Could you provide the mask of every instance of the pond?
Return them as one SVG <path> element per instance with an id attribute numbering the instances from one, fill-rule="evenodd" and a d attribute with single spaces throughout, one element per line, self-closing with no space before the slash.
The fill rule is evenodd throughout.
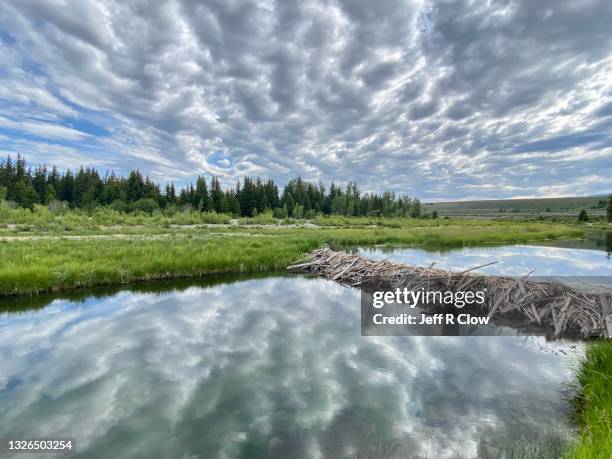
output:
<path id="1" fill-rule="evenodd" d="M 612 260 L 608 251 L 591 248 L 585 240 L 566 240 L 534 245 L 512 245 L 481 247 L 468 247 L 452 250 L 429 250 L 413 247 L 404 248 L 370 247 L 356 249 L 360 254 L 376 259 L 387 259 L 403 263 L 425 266 L 433 264 L 438 269 L 463 270 L 479 267 L 476 271 L 484 274 L 497 275 L 522 276 L 530 273 L 534 276 L 571 277 L 596 276 L 604 278 L 612 275 Z"/>
<path id="2" fill-rule="evenodd" d="M 496 337 L 360 337 L 360 292 L 326 280 L 299 276 L 271 276 L 254 278 L 225 278 L 203 284 L 183 282 L 134 285 L 130 288 L 76 293 L 69 299 L 2 300 L 0 318 L 0 437 L 73 437 L 76 442 L 75 458 L 204 458 L 473 457 L 478 455 L 497 457 L 501 448 L 526 438 L 530 445 L 539 439 L 562 442 L 571 432 L 569 402 L 574 373 L 583 345 L 564 341 L 547 342 L 541 337 L 500 336 Z"/>

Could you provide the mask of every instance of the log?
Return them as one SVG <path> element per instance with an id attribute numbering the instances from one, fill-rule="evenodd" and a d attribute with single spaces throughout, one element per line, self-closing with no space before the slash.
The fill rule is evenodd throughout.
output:
<path id="1" fill-rule="evenodd" d="M 612 337 L 612 291 L 608 289 L 591 287 L 592 291 L 578 290 L 572 286 L 551 280 L 537 280 L 529 276 L 513 277 L 483 275 L 473 271 L 492 263 L 458 272 L 433 268 L 435 264 L 425 267 L 393 262 L 386 259 L 377 261 L 363 256 L 322 248 L 310 253 L 307 259 L 287 268 L 293 271 L 298 270 L 337 281 L 350 286 L 361 286 L 365 283 L 375 282 L 382 283 L 392 289 L 406 287 L 413 290 L 424 288 L 432 290 L 463 291 L 468 287 L 475 291 L 486 291 L 487 300 L 482 307 L 484 313 L 493 318 L 511 313 L 515 318 L 518 312 L 529 323 L 552 332 L 554 337 Z"/>

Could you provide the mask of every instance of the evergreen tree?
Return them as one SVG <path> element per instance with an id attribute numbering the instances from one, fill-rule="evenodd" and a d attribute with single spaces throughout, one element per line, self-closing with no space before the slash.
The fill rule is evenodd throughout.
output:
<path id="1" fill-rule="evenodd" d="M 243 216 L 254 216 L 252 211 L 263 211 L 265 206 L 261 199 L 257 184 L 247 177 L 244 178 L 242 189 L 239 194 L 240 214 Z"/>
<path id="2" fill-rule="evenodd" d="M 32 184 L 38 195 L 38 203 L 45 203 L 45 196 L 47 180 L 47 170 L 45 166 L 38 166 L 35 171 L 34 175 L 32 179 Z"/>
<path id="3" fill-rule="evenodd" d="M 219 181 L 217 177 L 212 177 L 210 197 L 211 203 L 211 209 L 220 214 L 223 210 L 223 192 Z"/>
<path id="4" fill-rule="evenodd" d="M 96 169 L 80 167 L 76 174 L 68 170 L 62 174 L 54 165 L 50 170 L 44 165 L 29 170 L 24 159 L 20 154 L 15 161 L 9 155 L 6 160 L 0 162 L 0 186 L 5 189 L 6 199 L 26 207 L 32 207 L 35 203 L 48 204 L 58 199 L 74 208 L 92 208 L 98 205 L 108 205 L 123 211 L 135 210 L 152 211 L 160 207 L 180 205 L 184 210 L 194 208 L 204 211 L 211 210 L 245 216 L 251 216 L 269 209 L 274 211 L 275 216 L 313 217 L 318 214 L 355 216 L 366 215 L 381 216 L 420 216 L 422 211 L 420 202 L 406 197 L 397 197 L 393 192 L 386 192 L 381 195 L 372 193 L 362 194 L 355 182 L 349 182 L 344 190 L 332 182 L 327 192 L 322 182 L 316 184 L 305 181 L 300 177 L 290 180 L 284 187 L 282 197 L 274 180 L 263 181 L 259 178 L 246 177 L 232 189 L 224 191 L 217 177 L 213 177 L 209 188 L 203 176 L 198 176 L 195 185 L 191 184 L 178 190 L 169 182 L 162 191 L 159 185 L 136 169 L 125 177 L 107 173 L 103 180 Z M 612 218 L 612 205 L 611 203 L 608 218 Z"/>
<path id="5" fill-rule="evenodd" d="M 139 171 L 131 171 L 127 179 L 126 196 L 128 202 L 134 202 L 144 197 L 144 181 L 142 176 Z"/>
<path id="6" fill-rule="evenodd" d="M 57 196 L 55 188 L 51 183 L 50 183 L 46 185 L 45 189 L 45 193 L 43 202 L 44 204 L 48 204 L 56 200 Z"/>
<path id="7" fill-rule="evenodd" d="M 38 194 L 34 188 L 31 183 L 27 183 L 24 179 L 15 183 L 15 197 L 16 201 L 21 207 L 28 208 L 33 208 L 34 204 L 38 203 L 39 199 Z"/>
<path id="8" fill-rule="evenodd" d="M 171 205 L 175 205 L 177 201 L 177 199 L 175 187 L 173 183 L 170 183 L 166 185 L 165 190 L 164 197 L 166 204 Z"/>
<path id="9" fill-rule="evenodd" d="M 64 176 L 60 180 L 59 187 L 59 191 L 58 195 L 61 200 L 71 204 L 73 203 L 74 178 L 70 170 L 68 169 Z"/>
<path id="10" fill-rule="evenodd" d="M 292 194 L 289 192 L 284 195 L 283 200 L 283 205 L 287 210 L 287 216 L 291 218 L 295 205 L 295 201 Z"/>
<path id="11" fill-rule="evenodd" d="M 196 183 L 195 192 L 195 201 L 197 201 L 198 210 L 202 211 L 206 211 L 210 210 L 209 196 L 205 179 L 201 174 L 197 179 Z"/>

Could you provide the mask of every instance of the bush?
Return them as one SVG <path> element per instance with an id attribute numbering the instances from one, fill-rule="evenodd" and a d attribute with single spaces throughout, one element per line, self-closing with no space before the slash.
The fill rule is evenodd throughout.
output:
<path id="1" fill-rule="evenodd" d="M 134 202 L 131 206 L 131 211 L 139 211 L 151 214 L 156 211 L 159 210 L 159 206 L 156 200 L 149 198 L 143 198 L 145 199 L 140 199 Z"/>
<path id="2" fill-rule="evenodd" d="M 47 209 L 53 214 L 62 214 L 68 211 L 69 210 L 69 206 L 66 202 L 57 200 L 52 200 L 47 204 Z"/>
<path id="3" fill-rule="evenodd" d="M 114 200 L 110 206 L 110 208 L 118 212 L 120 212 L 125 213 L 129 211 L 129 207 L 127 203 L 123 201 L 117 200 L 115 202 Z"/>
<path id="4" fill-rule="evenodd" d="M 166 217 L 171 217 L 176 215 L 179 211 L 179 210 L 176 205 L 172 204 L 168 204 L 170 205 L 166 205 L 162 211 L 163 216 Z"/>
<path id="5" fill-rule="evenodd" d="M 304 215 L 305 218 L 308 219 L 313 219 L 317 217 L 318 215 L 318 214 L 315 210 L 311 209 L 307 211 L 306 211 Z"/>
<path id="6" fill-rule="evenodd" d="M 296 204 L 293 210 L 292 217 L 296 219 L 300 219 L 303 218 L 304 206 L 297 204 Z"/>
<path id="7" fill-rule="evenodd" d="M 211 224 L 229 224 L 231 220 L 230 216 L 226 214 L 220 214 L 213 211 L 210 212 L 202 212 L 198 215 L 200 215 L 200 219 L 202 223 Z"/>
<path id="8" fill-rule="evenodd" d="M 184 213 L 189 213 L 193 211 L 193 207 L 191 204 L 187 203 L 180 206 L 180 211 Z"/>
<path id="9" fill-rule="evenodd" d="M 279 208 L 275 208 L 272 213 L 273 217 L 276 219 L 283 219 L 287 218 L 287 212 L 286 205 L 285 207 Z"/>

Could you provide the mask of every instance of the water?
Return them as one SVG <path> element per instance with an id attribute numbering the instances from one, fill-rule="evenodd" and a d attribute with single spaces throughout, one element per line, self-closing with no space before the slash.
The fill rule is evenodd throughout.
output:
<path id="1" fill-rule="evenodd" d="M 257 278 L 189 286 L 185 283 L 140 285 L 131 290 L 95 291 L 95 295 L 79 292 L 70 299 L 43 299 L 22 303 L 4 300 L 4 308 L 19 312 L 0 312 L 0 436 L 75 437 L 78 458 L 209 458 L 474 457 L 480 450 L 495 455 L 500 445 L 509 444 L 525 436 L 569 435 L 569 387 L 583 347 L 577 343 L 544 341 L 542 337 L 360 337 L 359 292 L 326 280 L 298 276 Z"/>
<path id="2" fill-rule="evenodd" d="M 606 251 L 575 248 L 571 241 L 563 241 L 563 248 L 552 245 L 527 245 L 476 247 L 468 247 L 454 250 L 434 251 L 417 248 L 359 248 L 359 253 L 375 259 L 387 259 L 404 263 L 425 266 L 435 263 L 436 268 L 462 271 L 491 263 L 495 263 L 475 270 L 483 274 L 517 276 L 529 274 L 536 276 L 570 277 L 597 276 L 601 277 L 612 276 L 612 260 Z"/>

